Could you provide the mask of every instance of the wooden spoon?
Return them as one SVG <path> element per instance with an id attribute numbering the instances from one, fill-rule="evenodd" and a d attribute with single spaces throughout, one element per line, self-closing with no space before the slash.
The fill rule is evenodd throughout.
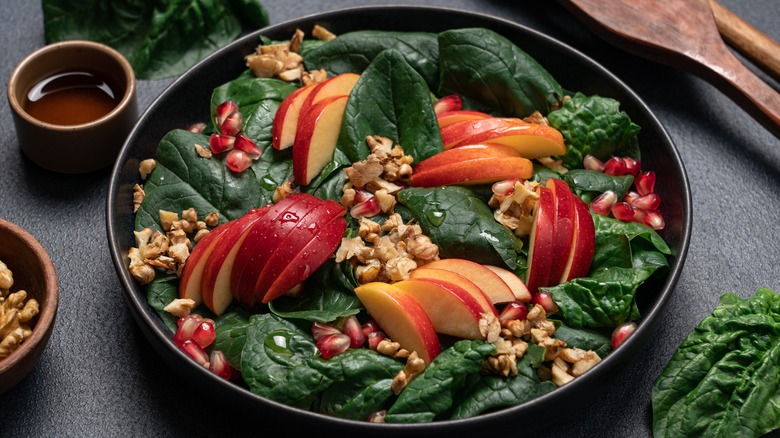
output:
<path id="1" fill-rule="evenodd" d="M 599 36 L 617 46 L 632 53 L 665 64 L 691 71 L 721 90 L 775 136 L 780 138 L 780 94 L 751 72 L 728 48 L 718 32 L 708 0 L 667 1 L 647 0 L 559 0 L 570 12 L 577 16 Z"/>

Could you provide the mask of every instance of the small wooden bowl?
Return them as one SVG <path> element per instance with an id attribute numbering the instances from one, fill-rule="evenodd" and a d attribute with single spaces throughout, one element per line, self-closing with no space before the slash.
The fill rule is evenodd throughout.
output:
<path id="1" fill-rule="evenodd" d="M 0 394 L 6 392 L 26 376 L 39 360 L 48 343 L 54 325 L 58 302 L 58 284 L 54 266 L 47 252 L 35 238 L 23 229 L 10 222 L 0 219 L 0 258 L 13 273 L 14 284 L 10 291 L 14 292 L 23 289 L 28 292 L 28 299 L 33 298 L 37 300 L 40 306 L 40 313 L 32 319 L 32 335 L 7 357 L 0 360 Z"/>

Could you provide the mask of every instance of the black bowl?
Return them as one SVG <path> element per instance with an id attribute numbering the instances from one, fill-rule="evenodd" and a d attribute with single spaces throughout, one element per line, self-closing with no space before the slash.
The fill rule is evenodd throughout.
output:
<path id="1" fill-rule="evenodd" d="M 691 226 L 691 205 L 689 184 L 681 159 L 669 135 L 641 99 L 620 80 L 588 57 L 564 44 L 528 28 L 496 17 L 449 9 L 407 6 L 382 6 L 353 8 L 313 15 L 265 28 L 244 37 L 208 57 L 177 79 L 145 112 L 127 140 L 113 169 L 107 203 L 107 229 L 112 257 L 132 313 L 150 343 L 163 359 L 190 382 L 235 408 L 293 427 L 376 433 L 463 431 L 506 426 L 521 423 L 527 432 L 532 424 L 544 424 L 546 417 L 558 418 L 575 405 L 592 401 L 620 365 L 635 358 L 636 354 L 650 339 L 679 277 L 688 248 Z M 569 384 L 541 397 L 518 406 L 464 420 L 409 425 L 389 424 L 373 424 L 338 419 L 294 408 L 260 397 L 237 385 L 218 378 L 191 360 L 173 344 L 171 332 L 147 304 L 144 291 L 128 273 L 127 250 L 134 245 L 133 233 L 132 186 L 139 181 L 138 166 L 140 161 L 153 156 L 156 146 L 165 133 L 172 129 L 207 120 L 211 93 L 214 88 L 237 77 L 245 68 L 243 57 L 254 50 L 262 34 L 276 40 L 286 40 L 296 28 L 308 31 L 317 23 L 338 34 L 353 30 L 368 29 L 435 32 L 453 28 L 482 27 L 491 29 L 508 38 L 542 64 L 567 89 L 616 98 L 634 121 L 642 127 L 640 138 L 643 168 L 655 170 L 660 182 L 657 191 L 664 201 L 665 228 L 661 233 L 673 251 L 670 270 L 664 278 L 651 281 L 642 286 L 639 305 L 642 317 L 637 330 L 623 345 L 586 374 Z"/>

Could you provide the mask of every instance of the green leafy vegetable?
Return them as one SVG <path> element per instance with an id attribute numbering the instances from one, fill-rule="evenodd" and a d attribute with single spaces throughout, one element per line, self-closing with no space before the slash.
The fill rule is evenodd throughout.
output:
<path id="1" fill-rule="evenodd" d="M 571 190 L 588 203 L 597 196 L 609 190 L 614 191 L 617 195 L 618 199 L 622 199 L 626 192 L 630 189 L 634 179 L 632 175 L 613 176 L 602 172 L 582 169 L 572 169 L 560 177 L 573 189 Z"/>
<path id="2" fill-rule="evenodd" d="M 224 313 L 215 319 L 215 328 L 216 336 L 213 349 L 223 351 L 228 363 L 236 369 L 240 369 L 241 363 L 241 354 L 246 341 L 246 333 L 249 322 L 250 315 L 245 310 L 234 307 L 230 308 Z"/>
<path id="3" fill-rule="evenodd" d="M 351 93 L 345 111 L 337 147 L 353 162 L 364 160 L 369 153 L 365 138 L 370 135 L 378 135 L 392 139 L 403 147 L 406 154 L 413 156 L 416 161 L 421 161 L 443 150 L 442 142 L 438 124 L 426 82 L 406 61 L 401 53 L 393 49 L 388 49 L 379 54 L 361 76 Z"/>
<path id="4" fill-rule="evenodd" d="M 563 98 L 564 93 L 561 87 L 549 73 L 535 60 L 506 38 L 488 29 L 472 28 L 445 31 L 439 34 L 441 81 L 438 95 L 456 94 L 475 102 L 505 116 L 525 117 L 538 110 L 545 114 Z"/>
<path id="5" fill-rule="evenodd" d="M 80 39 L 100 42 L 115 48 L 130 61 L 139 79 L 157 79 L 179 75 L 207 55 L 236 39 L 242 33 L 242 25 L 254 29 L 268 25 L 268 15 L 261 3 L 255 0 L 160 0 L 156 1 L 114 0 L 109 2 L 97 0 L 42 0 L 46 43 Z"/>
<path id="6" fill-rule="evenodd" d="M 456 186 L 433 188 L 410 188 L 398 192 L 398 199 L 420 223 L 422 230 L 438 246 L 441 258 L 462 258 L 485 264 L 503 264 L 514 270 L 522 264 L 518 260 L 521 249 L 521 244 L 511 231 L 495 221 L 492 210 L 468 188 Z"/>
<path id="7" fill-rule="evenodd" d="M 549 113 L 547 117 L 550 125 L 562 132 L 568 150 L 563 158 L 563 165 L 570 169 L 581 168 L 584 156 L 590 154 L 604 161 L 610 158 L 622 145 L 632 146 L 631 142 L 640 131 L 640 127 L 632 122 L 627 114 L 619 109 L 620 102 L 610 98 L 598 96 L 587 96 L 581 93 L 576 93 L 570 100 L 566 101 L 562 108 Z"/>
<path id="8" fill-rule="evenodd" d="M 720 304 L 689 333 L 653 385 L 652 392 L 653 432 L 655 437 L 757 437 L 780 428 L 780 295 L 770 289 L 759 289 L 753 297 L 741 298 L 731 292 L 721 295 Z"/>
<path id="9" fill-rule="evenodd" d="M 155 279 L 147 285 L 146 292 L 147 302 L 156 312 L 171 331 L 175 332 L 177 328 L 177 318 L 168 312 L 164 311 L 164 307 L 171 303 L 171 301 L 179 297 L 178 288 L 179 284 L 178 277 L 172 274 L 165 275 L 157 275 Z"/>

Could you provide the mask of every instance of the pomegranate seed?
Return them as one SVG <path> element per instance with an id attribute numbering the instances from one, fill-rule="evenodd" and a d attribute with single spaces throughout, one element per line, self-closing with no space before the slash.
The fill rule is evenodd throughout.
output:
<path id="1" fill-rule="evenodd" d="M 374 197 L 375 196 L 371 193 L 367 191 L 362 189 L 356 188 L 355 191 L 354 203 L 357 204 L 367 200 Z"/>
<path id="2" fill-rule="evenodd" d="M 638 208 L 634 208 L 634 216 L 632 220 L 634 222 L 640 223 L 644 223 L 644 219 L 647 214 L 647 211 Z"/>
<path id="3" fill-rule="evenodd" d="M 236 150 L 234 149 L 229 152 L 226 158 L 226 163 L 228 168 L 232 171 L 238 173 L 242 172 L 251 166 L 252 162 L 252 158 L 247 154 L 242 151 Z"/>
<path id="4" fill-rule="evenodd" d="M 201 122 L 202 123 L 195 123 L 188 126 L 187 129 L 188 131 L 196 133 L 201 133 L 205 130 L 206 126 L 206 124 Z"/>
<path id="5" fill-rule="evenodd" d="M 604 172 L 604 163 L 600 160 L 594 156 L 587 154 L 583 159 L 583 167 L 588 170 L 600 172 Z"/>
<path id="6" fill-rule="evenodd" d="M 618 348 L 637 328 L 637 324 L 633 322 L 626 322 L 616 327 L 613 331 L 611 337 L 611 342 L 613 350 Z"/>
<path id="7" fill-rule="evenodd" d="M 661 202 L 660 197 L 654 193 L 650 193 L 639 197 L 632 201 L 631 204 L 633 207 L 645 210 L 655 210 L 659 208 Z"/>
<path id="8" fill-rule="evenodd" d="M 376 350 L 379 343 L 383 340 L 387 338 L 386 334 L 381 331 L 376 331 L 370 333 L 367 337 L 369 350 Z"/>
<path id="9" fill-rule="evenodd" d="M 625 161 L 619 157 L 614 156 L 605 162 L 603 172 L 608 175 L 617 176 L 625 175 L 627 172 Z"/>
<path id="10" fill-rule="evenodd" d="M 312 332 L 313 340 L 317 341 L 322 338 L 329 335 L 342 333 L 337 327 L 331 324 L 321 323 L 316 321 L 312 323 L 311 333 Z"/>
<path id="11" fill-rule="evenodd" d="M 386 410 L 382 410 L 371 413 L 367 419 L 368 423 L 384 423 L 387 412 Z"/>
<path id="12" fill-rule="evenodd" d="M 370 333 L 381 331 L 377 323 L 373 320 L 370 320 L 363 324 L 362 324 L 361 328 L 365 336 L 368 337 Z"/>
<path id="13" fill-rule="evenodd" d="M 210 319 L 204 319 L 198 324 L 196 328 L 192 334 L 191 340 L 197 343 L 200 347 L 205 348 L 210 345 L 214 341 L 216 336 L 215 327 L 214 321 Z"/>
<path id="14" fill-rule="evenodd" d="M 233 101 L 225 101 L 217 106 L 215 112 L 215 117 L 216 125 L 219 126 L 223 123 L 230 114 L 240 111 L 238 105 Z"/>
<path id="15" fill-rule="evenodd" d="M 499 316 L 499 321 L 518 320 L 525 320 L 528 313 L 528 308 L 526 304 L 515 301 L 516 302 L 511 302 L 506 305 Z"/>
<path id="16" fill-rule="evenodd" d="M 234 144 L 234 148 L 247 154 L 254 160 L 258 159 L 262 153 L 257 147 L 254 141 L 244 134 L 240 133 L 236 136 Z"/>
<path id="17" fill-rule="evenodd" d="M 347 350 L 349 348 L 351 341 L 350 337 L 342 333 L 336 333 L 320 338 L 316 343 L 317 347 L 319 350 L 323 359 L 328 359 Z"/>
<path id="18" fill-rule="evenodd" d="M 613 205 L 617 202 L 617 195 L 614 191 L 608 190 L 603 193 L 597 197 L 593 199 L 590 203 L 590 208 L 596 213 L 602 215 L 608 215 L 611 210 Z"/>
<path id="19" fill-rule="evenodd" d="M 662 230 L 665 226 L 665 222 L 662 216 L 658 210 L 654 210 L 652 211 L 648 211 L 645 215 L 643 219 L 644 224 L 656 230 Z"/>
<path id="20" fill-rule="evenodd" d="M 231 136 L 222 135 L 218 134 L 211 134 L 209 141 L 209 145 L 212 153 L 217 154 L 227 151 L 232 150 L 234 146 L 235 138 Z"/>
<path id="21" fill-rule="evenodd" d="M 638 198 L 640 196 L 637 192 L 633 191 L 628 191 L 624 196 L 622 200 L 627 203 L 632 204 L 634 200 Z"/>
<path id="22" fill-rule="evenodd" d="M 201 316 L 196 314 L 191 314 L 178 320 L 177 324 L 178 328 L 173 338 L 174 343 L 179 346 L 182 346 L 184 342 L 191 340 L 194 333 L 202 320 Z"/>
<path id="23" fill-rule="evenodd" d="M 351 339 L 350 347 L 355 348 L 359 347 L 366 342 L 366 335 L 363 333 L 362 328 L 356 316 L 352 315 L 342 319 L 340 325 L 342 331 Z"/>
<path id="24" fill-rule="evenodd" d="M 197 362 L 200 366 L 208 367 L 209 357 L 203 349 L 195 342 L 191 340 L 186 340 L 180 347 L 187 355 Z"/>
<path id="25" fill-rule="evenodd" d="M 519 182 L 522 183 L 522 180 L 516 179 L 506 179 L 508 180 L 499 181 L 493 184 L 491 188 L 494 195 L 501 197 L 509 196 L 513 194 L 515 190 L 515 184 Z"/>
<path id="26" fill-rule="evenodd" d="M 381 212 L 381 208 L 378 201 L 375 196 L 371 193 L 371 197 L 352 206 L 350 210 L 350 215 L 355 218 L 364 217 L 373 217 Z"/>
<path id="27" fill-rule="evenodd" d="M 656 176 L 654 171 L 646 171 L 640 173 L 635 177 L 634 184 L 637 190 L 640 195 L 646 195 L 655 192 L 654 188 L 656 181 Z"/>
<path id="28" fill-rule="evenodd" d="M 550 293 L 545 291 L 538 291 L 532 298 L 532 302 L 534 305 L 538 304 L 542 306 L 546 313 L 549 314 L 555 313 L 559 310 L 557 305 L 554 301 Z"/>
<path id="29" fill-rule="evenodd" d="M 224 135 L 232 136 L 236 136 L 241 130 L 243 123 L 243 117 L 241 112 L 235 111 L 227 116 L 223 122 L 219 126 L 220 132 Z"/>
<path id="30" fill-rule="evenodd" d="M 228 381 L 232 376 L 232 371 L 230 366 L 227 361 L 223 352 L 219 350 L 216 350 L 211 353 L 209 363 L 209 370 L 213 373 L 222 378 Z"/>
<path id="31" fill-rule="evenodd" d="M 631 157 L 623 157 L 624 165 L 626 174 L 635 175 L 640 171 L 641 163 L 635 159 Z"/>
<path id="32" fill-rule="evenodd" d="M 634 209 L 629 203 L 622 201 L 614 203 L 611 209 L 612 215 L 617 219 L 625 222 L 633 220 L 634 216 Z"/>
<path id="33" fill-rule="evenodd" d="M 437 100 L 434 104 L 434 110 L 437 115 L 447 111 L 460 110 L 462 109 L 462 100 L 459 95 L 452 94 L 450 95 L 444 96 Z"/>

